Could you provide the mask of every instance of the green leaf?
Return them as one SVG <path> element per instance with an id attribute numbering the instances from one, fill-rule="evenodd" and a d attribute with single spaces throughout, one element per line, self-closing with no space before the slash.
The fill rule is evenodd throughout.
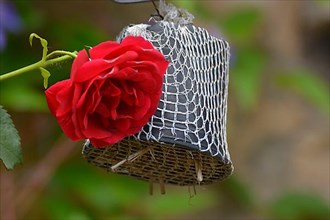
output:
<path id="1" fill-rule="evenodd" d="M 43 85 L 44 83 L 44 88 L 47 89 L 48 85 L 48 79 L 50 76 L 50 72 L 47 70 L 41 67 L 40 68 L 41 74 L 44 80 Z"/>
<path id="2" fill-rule="evenodd" d="M 298 70 L 300 69 L 289 72 L 280 73 L 275 79 L 278 86 L 282 88 L 293 92 L 304 97 L 308 101 L 314 104 L 327 113 L 330 113 L 330 105 L 329 84 L 324 81 L 311 72 L 307 70 Z"/>
<path id="3" fill-rule="evenodd" d="M 16 129 L 11 119 L 9 114 L 5 111 L 1 105 L 0 107 L 0 158 L 3 162 L 7 169 L 13 169 L 15 165 L 21 163 L 22 161 L 22 153 L 20 143 L 20 138 Z"/>
<path id="4" fill-rule="evenodd" d="M 35 38 L 39 39 L 42 46 L 43 47 L 47 47 L 48 43 L 47 40 L 46 40 L 42 38 L 38 35 L 34 33 L 32 33 L 31 35 L 30 33 L 29 40 L 31 47 L 32 45 L 33 38 Z"/>
<path id="5" fill-rule="evenodd" d="M 43 48 L 42 60 L 45 61 L 46 59 L 47 54 L 48 50 L 47 46 L 48 44 L 47 40 L 44 39 L 37 35 L 38 34 L 32 33 L 29 37 L 29 41 L 31 46 L 32 46 L 33 38 L 35 38 L 39 39 L 41 44 Z"/>

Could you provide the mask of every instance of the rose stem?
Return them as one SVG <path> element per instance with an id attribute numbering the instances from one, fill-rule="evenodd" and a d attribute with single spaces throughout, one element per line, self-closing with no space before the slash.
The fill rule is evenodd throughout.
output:
<path id="1" fill-rule="evenodd" d="M 35 70 L 41 67 L 43 67 L 43 68 L 56 63 L 65 61 L 66 60 L 71 59 L 73 56 L 76 57 L 76 54 L 74 53 L 69 54 L 71 55 L 64 55 L 60 57 L 55 58 L 45 61 L 42 60 L 35 63 L 11 72 L 1 75 L 0 76 L 0 81 L 16 76 L 27 72 Z"/>

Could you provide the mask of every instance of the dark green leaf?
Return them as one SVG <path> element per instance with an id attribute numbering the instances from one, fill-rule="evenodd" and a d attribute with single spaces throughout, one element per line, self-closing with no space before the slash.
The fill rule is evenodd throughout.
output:
<path id="1" fill-rule="evenodd" d="M 11 119 L 9 114 L 5 111 L 1 105 L 0 107 L 0 158 L 3 162 L 7 169 L 13 169 L 15 165 L 21 163 L 22 161 L 22 153 L 20 143 L 20 138 L 16 129 Z"/>

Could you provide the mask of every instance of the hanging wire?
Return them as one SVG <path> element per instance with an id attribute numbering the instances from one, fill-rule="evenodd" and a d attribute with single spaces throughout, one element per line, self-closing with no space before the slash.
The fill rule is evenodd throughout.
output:
<path id="1" fill-rule="evenodd" d="M 155 0 L 151 0 L 151 1 L 153 5 L 155 10 L 156 10 L 157 14 L 156 16 L 157 16 L 162 19 L 161 20 L 165 19 L 164 18 L 160 13 L 160 12 L 155 2 Z M 154 14 L 153 16 L 155 16 Z"/>

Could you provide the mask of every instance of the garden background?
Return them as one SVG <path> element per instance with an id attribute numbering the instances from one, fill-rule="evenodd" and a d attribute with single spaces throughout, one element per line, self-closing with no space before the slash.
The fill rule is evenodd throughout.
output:
<path id="1" fill-rule="evenodd" d="M 44 94 L 43 80 L 39 72 L 34 72 L 1 82 L 0 89 L 1 95 L 0 104 L 9 111 L 21 137 L 24 163 L 16 166 L 13 171 L 7 171 L 1 164 L 0 219 L 66 219 L 70 220 L 109 219 L 279 219 L 287 220 L 329 219 L 330 182 L 329 169 L 329 61 L 330 56 L 329 1 L 278 1 L 172 0 L 175 5 L 188 9 L 195 17 L 195 25 L 206 28 L 215 36 L 225 38 L 231 44 L 231 57 L 227 135 L 230 154 L 235 167 L 234 173 L 228 180 L 208 186 L 196 186 L 197 194 L 191 197 L 187 187 L 166 186 L 166 196 L 155 190 L 153 197 L 148 194 L 148 183 L 106 172 L 87 163 L 81 156 L 82 142 L 74 143 L 63 135 L 57 123 L 48 110 Z M 28 40 L 29 35 L 33 32 L 48 40 L 50 51 L 61 49 L 72 51 L 95 45 L 105 40 L 114 40 L 122 28 L 130 24 L 146 22 L 155 11 L 151 3 L 123 5 L 107 0 L 72 0 L 66 1 L 16 0 L 10 1 L 0 0 L 0 74 L 20 68 L 40 60 L 42 48 L 36 41 L 31 49 Z M 50 84 L 69 77 L 71 62 L 47 68 L 51 73 Z"/>

